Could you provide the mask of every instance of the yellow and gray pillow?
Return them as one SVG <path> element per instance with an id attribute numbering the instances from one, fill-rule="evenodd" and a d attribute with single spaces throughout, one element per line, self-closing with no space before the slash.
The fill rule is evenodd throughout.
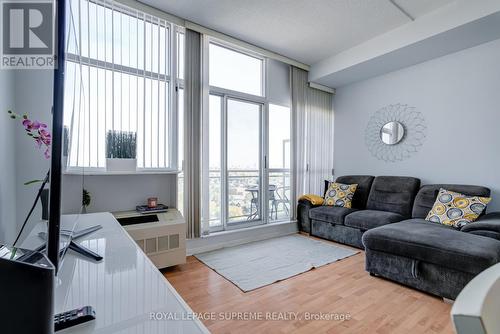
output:
<path id="1" fill-rule="evenodd" d="M 339 183 L 331 182 L 328 187 L 327 191 L 326 191 L 323 205 L 330 206 L 335 206 L 339 207 L 352 208 L 352 199 L 358 185 L 356 184 L 343 184 Z"/>
<path id="2" fill-rule="evenodd" d="M 487 204 L 491 201 L 490 197 L 469 196 L 441 188 L 432 209 L 427 215 L 426 220 L 433 222 L 455 227 L 455 228 L 459 229 L 466 225 L 475 221 L 486 208 Z"/>

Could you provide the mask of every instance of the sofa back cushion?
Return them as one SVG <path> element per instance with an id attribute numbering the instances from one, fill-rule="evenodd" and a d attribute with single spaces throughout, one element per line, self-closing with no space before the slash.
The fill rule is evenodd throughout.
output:
<path id="1" fill-rule="evenodd" d="M 405 217 L 410 217 L 412 213 L 413 203 L 420 186 L 420 179 L 411 177 L 387 176 L 379 176 L 374 179 L 369 195 L 367 205 L 367 209 L 374 210 L 387 211 L 401 214 Z"/>
<path id="2" fill-rule="evenodd" d="M 365 209 L 367 204 L 368 196 L 375 176 L 363 175 L 347 175 L 345 176 L 341 176 L 336 179 L 336 183 L 349 184 L 358 184 L 352 200 L 352 208 L 357 209 Z"/>
<path id="3" fill-rule="evenodd" d="M 468 185 L 446 184 L 431 184 L 422 186 L 416 196 L 413 208 L 412 215 L 413 218 L 423 218 L 425 219 L 427 215 L 432 208 L 436 200 L 438 193 L 441 188 L 451 191 L 461 193 L 465 195 L 470 196 L 489 197 L 491 192 L 489 188 L 484 187 L 480 186 Z"/>

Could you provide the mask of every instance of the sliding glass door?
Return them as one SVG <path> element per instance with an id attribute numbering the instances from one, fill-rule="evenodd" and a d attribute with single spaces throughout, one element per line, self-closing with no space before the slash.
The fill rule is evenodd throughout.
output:
<path id="1" fill-rule="evenodd" d="M 206 132 L 204 150 L 204 156 L 207 157 L 203 170 L 204 185 L 202 202 L 203 218 L 212 231 L 227 229 L 262 223 L 261 205 L 262 199 L 261 189 L 262 179 L 262 146 L 261 135 L 263 104 L 256 103 L 230 97 L 210 94 L 209 99 L 209 110 L 205 124 Z"/>
<path id="2" fill-rule="evenodd" d="M 261 133 L 262 105 L 246 101 L 226 98 L 227 120 L 227 137 L 226 141 L 227 145 L 226 177 L 227 197 L 227 225 L 244 224 L 252 222 L 261 221 L 261 178 L 262 174 L 261 165 L 262 155 L 261 146 Z"/>
<path id="3" fill-rule="evenodd" d="M 211 94 L 209 98 L 209 108 L 205 128 L 206 133 L 204 147 L 204 166 L 203 216 L 211 231 L 216 231 L 242 227 L 271 222 L 289 220 L 291 216 L 291 172 L 290 168 L 291 154 L 291 112 L 289 107 L 271 104 L 258 103 L 226 95 L 217 95 Z"/>
<path id="4" fill-rule="evenodd" d="M 291 208 L 289 198 L 291 198 L 290 179 L 291 116 L 289 105 L 289 68 L 271 63 L 272 71 L 268 72 L 265 58 L 242 49 L 234 48 L 208 38 L 204 43 L 204 84 L 207 94 L 203 96 L 202 165 L 202 229 L 210 232 L 232 229 L 291 219 Z M 268 79 L 272 86 L 266 85 Z"/>

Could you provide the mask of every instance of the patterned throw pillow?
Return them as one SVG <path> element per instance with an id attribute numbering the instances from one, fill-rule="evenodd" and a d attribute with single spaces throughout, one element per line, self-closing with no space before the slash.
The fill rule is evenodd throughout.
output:
<path id="1" fill-rule="evenodd" d="M 455 227 L 455 228 L 459 229 L 466 225 L 475 221 L 486 208 L 487 204 L 492 200 L 488 197 L 469 196 L 441 188 L 432 209 L 427 215 L 426 220 L 433 222 Z"/>
<path id="2" fill-rule="evenodd" d="M 344 184 L 332 182 L 330 183 L 326 192 L 325 197 L 324 205 L 341 207 L 350 208 L 352 207 L 352 199 L 357 187 L 357 184 Z"/>

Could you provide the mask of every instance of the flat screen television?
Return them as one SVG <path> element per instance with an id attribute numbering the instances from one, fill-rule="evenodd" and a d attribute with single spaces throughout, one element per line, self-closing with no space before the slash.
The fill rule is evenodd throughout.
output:
<path id="1" fill-rule="evenodd" d="M 75 17 L 67 0 L 58 0 L 57 5 L 57 25 L 56 29 L 57 41 L 57 51 L 56 66 L 53 76 L 52 141 L 49 202 L 48 227 L 46 235 L 47 243 L 47 256 L 54 266 L 57 274 L 62 262 L 60 257 L 64 256 L 69 249 L 93 260 L 100 261 L 102 256 L 73 241 L 83 237 L 101 228 L 99 225 L 77 231 L 75 230 L 84 205 L 84 198 L 85 165 L 78 167 L 76 171 L 70 175 L 62 174 L 68 165 L 70 147 L 75 141 L 78 145 L 80 139 L 85 142 L 80 133 L 72 139 L 72 125 L 71 121 L 76 113 L 81 113 L 80 107 L 75 107 L 74 100 L 76 79 L 69 74 L 69 78 L 66 83 L 66 50 L 73 48 L 78 51 L 79 45 L 72 45 L 71 41 L 76 42 L 74 23 Z M 80 90 L 84 91 L 82 80 L 78 84 Z M 78 205 L 78 201 L 83 205 L 78 209 L 74 207 Z M 65 92 L 65 82 L 68 86 Z M 80 79 L 82 75 L 80 71 Z"/>
<path id="2" fill-rule="evenodd" d="M 74 102 L 84 90 L 82 80 L 76 82 L 74 70 L 72 75 L 70 70 L 66 79 L 66 50 L 79 48 L 70 42 L 75 43 L 74 17 L 67 0 L 60 0 L 53 3 L 56 7 L 55 33 L 56 48 L 55 69 L 34 73 L 28 72 L 22 84 L 28 89 L 42 89 L 38 86 L 43 82 L 53 81 L 53 85 L 49 87 L 43 86 L 43 93 L 25 98 L 29 102 L 19 105 L 20 109 L 32 118 L 51 125 L 51 148 L 49 160 L 40 160 L 39 155 L 26 153 L 39 149 L 20 143 L 10 152 L 13 172 L 19 157 L 23 157 L 22 163 L 31 167 L 27 172 L 23 170 L 19 179 L 9 180 L 8 191 L 3 187 L 0 199 L 0 244 L 39 251 L 45 250 L 48 258 L 58 272 L 62 259 L 68 248 L 99 262 L 101 256 L 72 241 L 96 231 L 101 226 L 75 231 L 81 213 L 88 204 L 84 201 L 85 161 L 80 165 L 77 158 L 76 171 L 68 170 L 71 154 L 71 145 L 79 147 L 80 139 L 85 146 L 87 133 L 79 133 L 72 139 L 73 119 L 82 112 L 80 104 Z M 22 183 L 24 175 L 45 175 L 40 179 Z M 5 123 L 16 131 L 17 122 Z M 13 200 L 4 194 L 17 194 Z M 39 210 L 39 198 L 42 203 L 42 210 Z M 43 181 L 39 187 L 38 181 Z"/>
<path id="3" fill-rule="evenodd" d="M 57 24 L 56 31 L 57 39 L 57 52 L 56 67 L 54 71 L 53 86 L 52 132 L 52 147 L 51 158 L 50 181 L 49 210 L 49 219 L 47 235 L 47 256 L 54 266 L 57 273 L 60 263 L 59 255 L 60 253 L 60 234 L 61 212 L 62 166 L 63 128 L 64 106 L 64 87 L 65 65 L 66 18 L 66 0 L 60 0 L 56 2 Z"/>
<path id="4" fill-rule="evenodd" d="M 0 226 L 0 244 L 11 245 L 15 252 L 15 248 L 27 248 L 40 251 L 46 248 L 47 256 L 57 270 L 60 265 L 60 258 L 65 252 L 71 239 L 66 237 L 67 233 L 60 237 L 61 228 L 62 184 L 64 96 L 65 68 L 65 50 L 67 29 L 66 25 L 67 15 L 66 10 L 67 0 L 54 1 L 57 24 L 55 28 L 56 53 L 55 69 L 51 71 L 43 71 L 36 75 L 34 70 L 28 71 L 23 83 L 25 90 L 36 89 L 42 79 L 45 82 L 49 80 L 53 81 L 53 87 L 43 87 L 46 95 L 52 94 L 52 98 L 45 99 L 42 94 L 26 97 L 27 103 L 22 103 L 17 107 L 24 112 L 24 116 L 45 123 L 51 123 L 51 145 L 50 160 L 40 159 L 38 149 L 23 143 L 17 143 L 11 153 L 13 169 L 20 169 L 21 178 L 13 180 L 8 186 L 8 192 L 18 195 L 12 200 L 8 201 L 5 195 L 0 196 L 0 214 L 4 212 Z M 41 237 L 36 236 L 33 230 L 41 221 L 48 221 L 47 226 L 40 229 L 45 235 Z M 26 182 L 22 183 L 24 175 L 43 175 L 43 179 Z M 6 125 L 12 128 L 12 132 L 18 131 L 19 122 L 13 122 Z M 79 186 L 71 189 L 73 193 L 82 193 L 83 179 Z M 48 208 L 44 201 L 47 184 L 50 188 L 49 193 Z M 76 218 L 71 222 L 64 224 L 67 229 L 71 224 L 73 229 L 77 220 Z M 19 161 L 32 167 L 28 169 L 16 165 Z M 10 233 L 5 233 L 5 226 L 12 227 Z M 25 156 L 29 156 L 32 160 L 17 160 Z M 42 215 L 39 209 L 40 198 L 43 206 Z M 28 154 L 33 150 L 38 154 Z M 11 214 L 5 215 L 7 208 Z M 38 181 L 43 181 L 39 187 Z"/>

